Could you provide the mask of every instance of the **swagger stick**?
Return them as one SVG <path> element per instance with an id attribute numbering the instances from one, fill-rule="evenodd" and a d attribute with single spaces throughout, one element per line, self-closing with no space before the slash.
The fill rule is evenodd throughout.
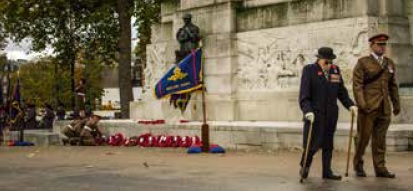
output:
<path id="1" fill-rule="evenodd" d="M 306 146 L 305 156 L 303 164 L 303 169 L 301 172 L 301 176 L 300 183 L 303 183 L 303 174 L 305 170 L 304 169 L 305 169 L 307 164 L 308 154 L 309 150 L 308 152 L 311 142 L 312 132 L 313 124 L 313 120 L 311 120 L 310 123 L 309 131 Z"/>
<path id="2" fill-rule="evenodd" d="M 353 135 L 353 128 L 354 118 L 354 114 L 352 111 L 351 116 L 351 121 L 350 132 L 349 136 L 348 151 L 347 162 L 346 167 L 346 171 L 345 176 L 348 177 L 349 164 L 351 152 L 351 147 Z"/>

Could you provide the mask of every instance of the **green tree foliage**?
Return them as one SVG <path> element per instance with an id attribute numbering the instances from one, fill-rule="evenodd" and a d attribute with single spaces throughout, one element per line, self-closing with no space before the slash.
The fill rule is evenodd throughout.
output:
<path id="1" fill-rule="evenodd" d="M 7 63 L 7 58 L 6 54 L 1 54 L 0 52 L 0 71 L 3 72 L 2 69 L 3 71 L 4 67 Z"/>
<path id="2" fill-rule="evenodd" d="M 81 51 L 85 50 L 89 54 L 85 54 L 85 60 L 96 60 L 107 63 L 111 63 L 116 60 L 119 64 L 119 83 L 121 99 L 122 117 L 126 119 L 129 115 L 129 103 L 132 99 L 132 86 L 130 77 L 131 71 L 131 16 L 137 17 L 137 24 L 139 31 L 143 33 L 138 37 L 142 39 L 141 46 L 148 44 L 150 40 L 150 24 L 159 17 L 160 7 L 160 0 L 23 0 L 0 0 L 0 23 L 4 23 L 4 29 L 11 37 L 15 41 L 20 41 L 28 37 L 34 40 L 32 50 L 37 51 L 45 50 L 47 46 L 52 47 L 61 67 L 71 70 L 71 88 L 73 93 L 74 87 L 74 64 L 78 57 Z M 143 50 L 142 56 L 144 57 L 145 51 Z M 74 98 L 72 93 L 72 104 Z"/>
<path id="3" fill-rule="evenodd" d="M 0 13 L 2 13 L 0 23 L 3 23 L 5 32 L 9 33 L 12 40 L 19 42 L 26 38 L 32 38 L 32 50 L 37 51 L 45 50 L 47 46 L 52 47 L 62 69 L 67 69 L 71 71 L 69 78 L 71 81 L 70 87 L 73 93 L 74 92 L 75 81 L 74 77 L 75 69 L 74 65 L 81 50 L 85 50 L 95 53 L 90 55 L 90 59 L 98 59 L 103 62 L 110 62 L 115 60 L 116 45 L 119 34 L 118 20 L 114 17 L 115 13 L 113 6 L 103 3 L 106 1 L 94 0 L 27 0 L 23 1 L 19 0 L 2 0 L 0 3 Z M 72 92 L 70 100 L 74 103 L 74 97 Z"/>
<path id="4" fill-rule="evenodd" d="M 3 25 L 0 21 L 0 54 L 2 54 L 2 52 L 6 46 L 5 34 Z"/>
<path id="5" fill-rule="evenodd" d="M 2 18 L 5 30 L 12 35 L 12 39 L 16 41 L 20 41 L 27 37 L 33 38 L 33 45 L 32 49 L 35 51 L 43 51 L 49 44 L 58 56 L 71 51 L 75 53 L 84 48 L 94 41 L 100 41 L 100 50 L 105 54 L 114 54 L 116 47 L 116 39 L 110 38 L 118 36 L 117 20 L 113 15 L 113 8 L 104 4 L 97 0 L 27 0 L 23 1 L 19 0 L 3 0 L 0 7 L 3 14 Z"/>
<path id="6" fill-rule="evenodd" d="M 19 72 L 21 87 L 20 89 L 22 96 L 27 102 L 42 106 L 46 103 L 56 106 L 57 102 L 56 97 L 59 97 L 61 102 L 69 109 L 70 104 L 71 90 L 70 85 L 71 81 L 70 75 L 71 75 L 69 70 L 58 70 L 58 74 L 55 74 L 55 67 L 60 63 L 56 58 L 46 57 L 48 58 L 43 58 L 36 61 L 25 64 L 21 66 Z M 99 62 L 93 60 L 88 63 L 91 66 L 87 67 L 91 70 L 88 80 L 88 89 L 86 93 L 90 100 L 93 100 L 101 97 L 103 90 L 101 82 L 102 78 L 101 74 L 103 67 Z M 81 67 L 77 67 L 75 71 L 76 82 L 77 81 L 84 77 L 84 69 Z M 15 71 L 12 78 L 12 84 L 14 84 L 18 75 Z M 60 91 L 56 93 L 56 83 Z"/>
<path id="7" fill-rule="evenodd" d="M 135 10 L 136 10 L 134 16 L 136 17 L 136 21 L 135 25 L 137 26 L 138 36 L 139 41 L 135 48 L 134 52 L 136 55 L 137 59 L 134 64 L 141 65 L 142 71 L 146 66 L 146 45 L 151 44 L 151 27 L 154 23 L 158 23 L 160 21 L 161 5 L 161 0 L 146 0 L 144 1 L 137 1 L 135 5 L 136 5 Z M 142 73 L 141 76 L 145 76 Z"/>

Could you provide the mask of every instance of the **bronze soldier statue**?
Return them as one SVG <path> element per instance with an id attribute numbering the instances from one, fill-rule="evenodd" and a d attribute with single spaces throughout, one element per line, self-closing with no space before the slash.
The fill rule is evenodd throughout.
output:
<path id="1" fill-rule="evenodd" d="M 176 38 L 180 45 L 180 50 L 175 51 L 176 57 L 176 64 L 178 65 L 187 55 L 191 53 L 191 51 L 196 49 L 199 47 L 200 35 L 200 31 L 198 27 L 192 23 L 192 15 L 188 13 L 183 16 L 184 26 L 177 31 Z M 179 108 L 183 112 L 185 111 L 189 101 L 191 99 L 191 95 L 188 93 L 184 94 L 175 94 L 171 95 L 170 102 L 175 108 Z"/>
<path id="2" fill-rule="evenodd" d="M 179 63 L 183 58 L 184 60 L 185 56 L 191 52 L 191 50 L 195 49 L 199 47 L 200 33 L 199 27 L 198 27 L 192 23 L 192 15 L 188 13 L 183 16 L 184 26 L 177 31 L 176 38 L 180 45 L 180 50 L 176 50 L 176 63 Z"/>

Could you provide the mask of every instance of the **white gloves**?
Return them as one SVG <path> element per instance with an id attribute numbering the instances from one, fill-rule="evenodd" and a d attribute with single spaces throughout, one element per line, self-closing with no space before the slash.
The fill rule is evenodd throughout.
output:
<path id="1" fill-rule="evenodd" d="M 356 117 L 358 114 L 358 107 L 356 106 L 352 106 L 349 108 L 352 114 L 353 113 Z"/>
<path id="2" fill-rule="evenodd" d="M 312 122 L 314 121 L 315 116 L 313 112 L 309 112 L 305 114 L 305 119 L 306 119 Z"/>

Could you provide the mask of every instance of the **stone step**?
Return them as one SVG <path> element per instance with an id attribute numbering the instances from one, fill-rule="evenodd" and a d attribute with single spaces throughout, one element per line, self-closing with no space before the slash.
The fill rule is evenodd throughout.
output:
<path id="1" fill-rule="evenodd" d="M 258 149 L 270 150 L 285 149 L 301 149 L 302 145 L 302 122 L 250 122 L 240 121 L 234 122 L 212 121 L 209 122 L 210 128 L 210 137 L 211 143 L 218 144 L 230 149 L 249 149 L 253 150 Z M 191 122 L 182 124 L 177 122 L 158 125 L 142 125 L 133 120 L 101 120 L 100 125 L 107 135 L 121 132 L 126 136 L 136 136 L 145 133 L 151 133 L 155 135 L 169 135 L 192 136 L 197 135 L 201 137 L 201 122 Z M 413 124 L 392 124 L 389 129 L 387 135 L 387 147 L 388 151 L 413 151 Z M 335 139 L 335 149 L 339 151 L 347 151 L 350 125 L 349 123 L 338 123 Z M 60 133 L 62 127 L 71 122 L 69 121 L 60 121 L 55 124 L 54 132 Z M 356 133 L 356 124 L 354 124 L 354 136 Z M 369 148 L 366 152 L 370 152 Z"/>
<path id="2" fill-rule="evenodd" d="M 49 130 L 25 130 L 24 133 L 24 141 L 32 142 L 37 146 L 42 146 L 59 145 L 60 141 L 59 134 Z M 19 134 L 19 132 L 15 131 L 11 131 L 9 137 L 6 137 L 6 140 L 18 140 Z"/>

